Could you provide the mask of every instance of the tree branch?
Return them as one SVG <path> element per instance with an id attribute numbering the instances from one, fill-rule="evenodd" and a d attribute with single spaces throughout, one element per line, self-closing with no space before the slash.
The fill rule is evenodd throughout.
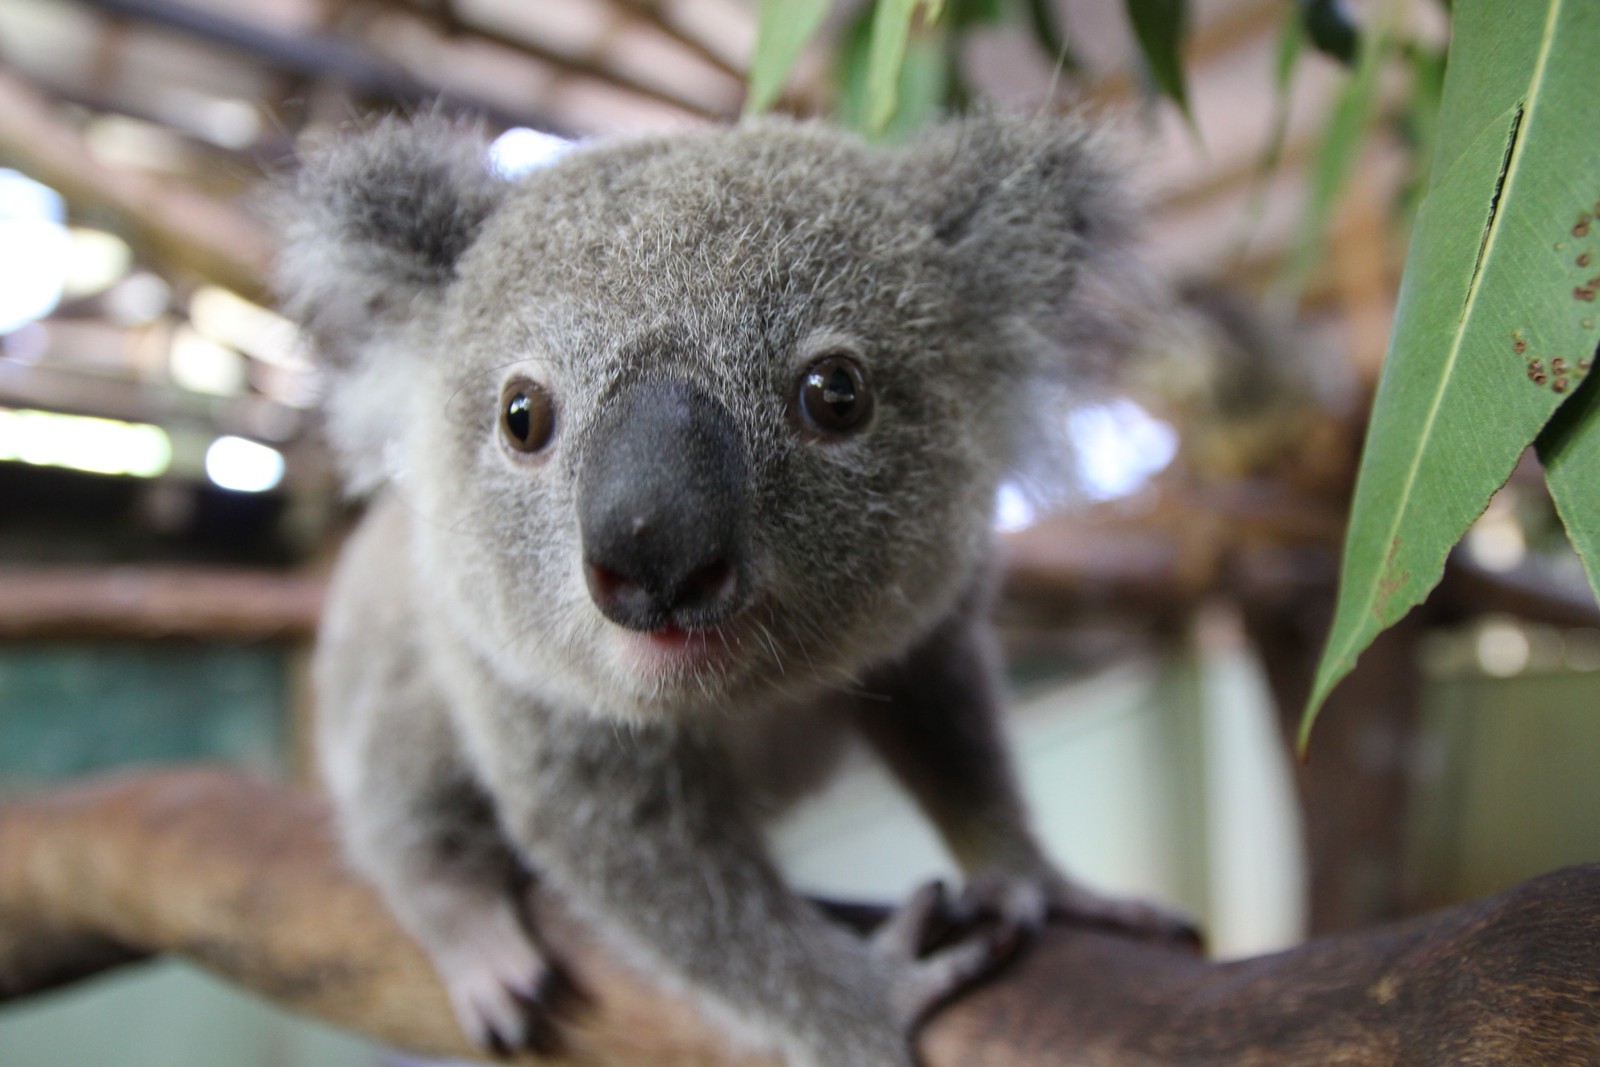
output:
<path id="1" fill-rule="evenodd" d="M 1083 929 L 1056 927 L 1003 976 L 957 1001 L 931 1024 L 922 1043 L 928 1065 L 1193 1065 L 1594 1063 L 1600 1053 L 1600 865 L 1552 873 L 1495 898 L 1362 934 L 1325 939 L 1276 956 L 1214 964 L 1184 950 Z M 147 954 L 176 952 L 289 1007 L 426 1054 L 472 1055 L 456 1031 L 443 993 L 419 951 L 398 931 L 369 890 L 340 867 L 318 802 L 290 790 L 211 770 L 180 770 L 114 779 L 10 801 L 0 809 L 0 1001 L 18 998 Z M 571 1011 L 559 1063 L 571 1065 L 750 1065 L 772 1061 L 730 1051 L 715 1029 L 621 962 L 545 893 L 533 902 L 539 927 L 583 994 Z"/>

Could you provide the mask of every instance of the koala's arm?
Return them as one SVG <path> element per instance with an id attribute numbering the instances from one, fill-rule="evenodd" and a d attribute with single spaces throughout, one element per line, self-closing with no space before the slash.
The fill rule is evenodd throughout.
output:
<path id="1" fill-rule="evenodd" d="M 486 774 L 508 833 L 547 879 L 578 907 L 590 911 L 654 975 L 693 991 L 705 1005 L 759 1045 L 778 1048 L 798 1067 L 910 1067 L 910 1032 L 928 1009 L 992 963 L 993 945 L 974 940 L 917 960 L 918 907 L 869 944 L 841 929 L 788 889 L 768 857 L 757 821 L 746 807 L 720 744 L 674 723 L 624 724 L 579 715 L 546 713 L 502 693 L 474 711 L 500 717 L 487 726 L 502 743 L 483 748 Z"/>
<path id="2" fill-rule="evenodd" d="M 956 861 L 968 874 L 990 870 L 1034 870 L 1049 866 L 1029 827 L 1008 750 L 999 728 L 999 662 L 984 617 L 984 598 L 976 589 L 934 630 L 900 658 L 873 671 L 863 681 L 852 714 L 865 737 L 934 823 Z"/>
<path id="3" fill-rule="evenodd" d="M 481 1046 L 520 1047 L 538 1038 L 527 1029 L 539 1022 L 519 1001 L 536 999 L 549 980 L 549 968 L 524 928 L 518 893 L 527 876 L 498 828 L 492 804 L 463 755 L 444 698 L 431 673 L 410 594 L 409 518 L 393 497 L 378 500 L 350 542 L 332 586 L 316 662 L 320 701 L 318 750 L 346 852 L 353 866 L 377 886 L 395 915 L 435 962 L 466 1035 Z"/>
<path id="4" fill-rule="evenodd" d="M 1000 662 L 987 622 L 987 602 L 980 582 L 949 617 L 899 659 L 877 669 L 864 679 L 852 711 L 862 733 L 935 824 L 945 844 L 968 877 L 968 905 L 976 911 L 992 913 L 1018 933 L 1030 933 L 1051 915 L 1163 937 L 1194 938 L 1193 928 L 1185 918 L 1145 903 L 1103 896 L 1067 878 L 1048 857 L 1030 827 L 1019 785 L 1000 726 Z"/>

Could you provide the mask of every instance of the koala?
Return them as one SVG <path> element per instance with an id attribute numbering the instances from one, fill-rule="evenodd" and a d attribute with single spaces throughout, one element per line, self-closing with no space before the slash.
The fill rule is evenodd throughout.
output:
<path id="1" fill-rule="evenodd" d="M 984 117 L 950 123 L 903 147 L 876 146 L 826 126 L 777 120 L 589 145 L 514 181 L 494 173 L 481 138 L 439 119 L 387 120 L 309 156 L 292 193 L 280 278 L 287 308 L 307 326 L 327 381 L 326 426 L 351 490 L 371 500 L 336 569 L 316 660 L 321 760 L 347 853 L 434 961 L 466 1034 L 490 1050 L 539 1047 L 555 973 L 518 903 L 530 876 L 553 888 L 639 966 L 796 1067 L 907 1067 L 917 1022 L 1055 914 L 1164 934 L 1181 924 L 1150 906 L 1101 898 L 1060 873 L 1032 834 L 996 723 L 997 667 L 985 621 L 995 493 L 1036 423 L 1040 382 L 1073 372 L 1084 280 L 1117 258 L 1127 215 L 1097 137 L 1079 119 Z M 958 902 L 925 889 L 870 940 L 839 927 L 783 883 L 761 837 L 764 823 L 822 780 L 850 732 L 863 736 L 929 815 L 967 878 Z M 975 913 L 993 921 L 923 952 L 932 924 Z"/>

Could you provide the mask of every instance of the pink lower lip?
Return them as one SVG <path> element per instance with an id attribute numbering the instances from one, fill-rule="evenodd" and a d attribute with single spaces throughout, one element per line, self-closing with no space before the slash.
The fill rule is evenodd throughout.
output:
<path id="1" fill-rule="evenodd" d="M 657 630 L 648 632 L 647 636 L 651 643 L 668 648 L 680 648 L 685 646 L 693 640 L 695 635 L 689 631 L 684 630 L 675 625 L 670 624 Z"/>
<path id="2" fill-rule="evenodd" d="M 670 624 L 659 629 L 636 635 L 632 638 L 639 664 L 651 670 L 689 668 L 708 665 L 722 660 L 730 654 L 728 634 L 720 628 L 705 630 L 686 630 L 676 625 Z"/>

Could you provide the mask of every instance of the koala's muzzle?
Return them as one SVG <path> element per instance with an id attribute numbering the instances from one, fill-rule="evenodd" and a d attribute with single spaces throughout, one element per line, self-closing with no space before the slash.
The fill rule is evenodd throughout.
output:
<path id="1" fill-rule="evenodd" d="M 608 619 L 630 629 L 649 632 L 672 626 L 685 630 L 704 630 L 729 619 L 743 601 L 741 564 L 748 496 L 748 468 L 737 430 L 726 408 L 690 383 L 657 379 L 631 385 L 615 397 L 588 438 L 578 478 L 578 503 L 586 580 L 592 598 Z"/>

